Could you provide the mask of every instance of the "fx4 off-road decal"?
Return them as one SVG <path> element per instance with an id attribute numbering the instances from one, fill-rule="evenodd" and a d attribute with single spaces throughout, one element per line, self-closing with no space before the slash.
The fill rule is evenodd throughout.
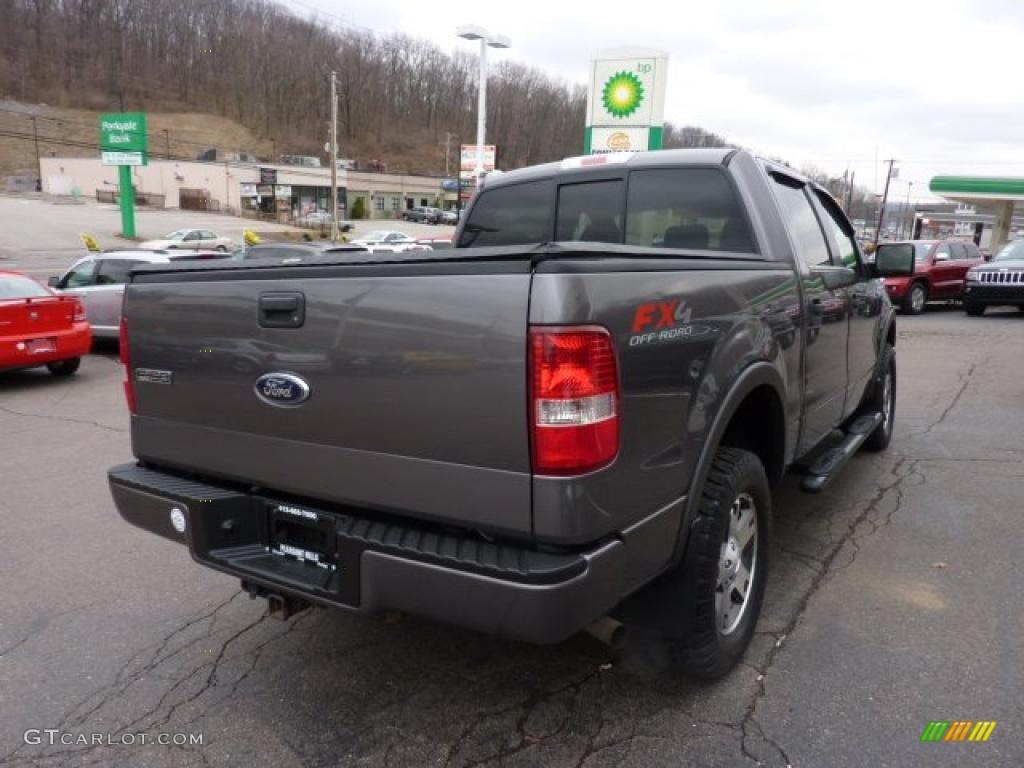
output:
<path id="1" fill-rule="evenodd" d="M 711 333 L 713 329 L 709 326 L 691 323 L 692 309 L 681 299 L 669 300 L 643 304 L 637 307 L 632 326 L 632 334 L 629 339 L 629 346 L 636 347 L 693 338 Z"/>

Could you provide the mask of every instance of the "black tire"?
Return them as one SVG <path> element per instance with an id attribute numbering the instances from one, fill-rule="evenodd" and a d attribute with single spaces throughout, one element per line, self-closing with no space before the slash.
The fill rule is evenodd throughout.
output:
<path id="1" fill-rule="evenodd" d="M 744 450 L 722 447 L 716 454 L 702 492 L 700 506 L 691 528 L 683 565 L 670 577 L 675 582 L 681 605 L 661 605 L 664 615 L 675 614 L 675 626 L 667 626 L 676 661 L 684 673 L 698 679 L 713 680 L 724 676 L 739 662 L 753 635 L 763 601 L 770 548 L 771 496 L 765 469 L 756 455 Z M 756 535 L 738 555 L 738 563 L 749 563 L 750 573 L 746 596 L 731 627 L 720 626 L 730 620 L 729 615 L 720 616 L 718 597 L 722 593 L 723 565 L 726 561 L 731 519 L 744 496 L 753 503 L 752 513 L 756 522 Z M 731 594 L 739 594 L 730 586 Z"/>
<path id="2" fill-rule="evenodd" d="M 964 300 L 963 305 L 965 313 L 969 316 L 975 317 L 982 316 L 986 309 L 986 305 L 975 301 L 968 300 Z"/>
<path id="3" fill-rule="evenodd" d="M 47 367 L 51 374 L 58 377 L 67 377 L 76 373 L 80 366 L 81 362 L 81 358 L 78 357 L 54 362 L 47 363 Z"/>
<path id="4" fill-rule="evenodd" d="M 928 300 L 928 292 L 927 287 L 923 282 L 917 281 L 912 284 L 902 302 L 901 307 L 903 313 L 913 315 L 918 315 L 922 313 Z"/>
<path id="5" fill-rule="evenodd" d="M 871 396 L 867 399 L 862 407 L 862 413 L 883 413 L 883 421 L 862 444 L 867 451 L 878 452 L 886 450 L 891 442 L 894 424 L 897 387 L 897 374 L 894 348 L 887 343 L 880 363 L 879 372 L 874 382 Z M 888 395 L 885 393 L 888 386 Z"/>
<path id="6" fill-rule="evenodd" d="M 228 250 L 226 246 L 222 245 L 218 245 L 216 248 L 217 251 L 222 253 L 226 253 Z"/>

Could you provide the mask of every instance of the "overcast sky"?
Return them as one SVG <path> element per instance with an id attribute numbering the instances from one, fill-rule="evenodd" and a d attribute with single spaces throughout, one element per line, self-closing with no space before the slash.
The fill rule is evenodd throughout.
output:
<path id="1" fill-rule="evenodd" d="M 882 159 L 899 158 L 900 174 L 889 194 L 903 200 L 912 181 L 914 199 L 927 199 L 927 181 L 935 174 L 1024 175 L 1024 64 L 1024 3 L 1019 0 L 861 0 L 849 4 L 822 0 L 679 0 L 669 3 L 520 0 L 497 2 L 450 0 L 441 4 L 408 0 L 281 0 L 298 14 L 309 16 L 316 10 L 324 23 L 353 25 L 384 33 L 398 31 L 430 39 L 447 50 L 474 45 L 454 37 L 455 25 L 472 22 L 512 37 L 513 48 L 494 54 L 534 66 L 569 82 L 586 82 L 590 57 L 604 49 L 625 46 L 656 47 L 670 53 L 666 119 L 678 125 L 697 125 L 763 154 L 783 157 L 797 167 L 810 162 L 835 174 L 854 169 L 857 182 L 880 192 L 885 179 Z"/>

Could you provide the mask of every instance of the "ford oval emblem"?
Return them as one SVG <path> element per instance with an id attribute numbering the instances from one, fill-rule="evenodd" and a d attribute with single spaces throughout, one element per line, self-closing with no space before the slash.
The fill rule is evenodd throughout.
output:
<path id="1" fill-rule="evenodd" d="M 281 407 L 290 407 L 299 405 L 308 399 L 311 393 L 309 385 L 299 376 L 287 373 L 270 373 L 260 376 L 257 380 L 255 386 L 255 392 L 260 399 L 271 405 Z"/>

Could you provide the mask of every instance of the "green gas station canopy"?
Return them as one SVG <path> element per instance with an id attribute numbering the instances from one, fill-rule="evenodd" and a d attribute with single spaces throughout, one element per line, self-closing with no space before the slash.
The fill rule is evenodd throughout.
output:
<path id="1" fill-rule="evenodd" d="M 1024 200 L 1024 178 L 944 176 L 936 176 L 931 179 L 929 186 L 930 191 L 939 196 L 957 199 L 1020 200 Z"/>

